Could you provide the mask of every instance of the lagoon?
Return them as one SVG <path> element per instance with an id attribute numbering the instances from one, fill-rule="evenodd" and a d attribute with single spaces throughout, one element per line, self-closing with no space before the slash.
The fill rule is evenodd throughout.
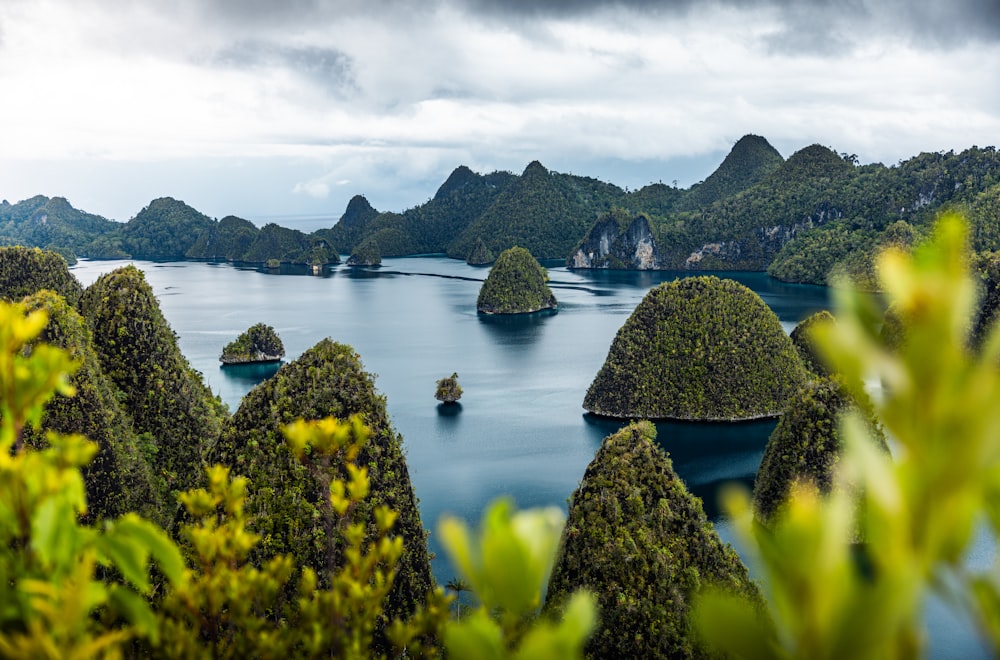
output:
<path id="1" fill-rule="evenodd" d="M 519 507 L 556 506 L 563 509 L 604 437 L 618 429 L 622 422 L 596 418 L 582 410 L 583 395 L 605 358 L 617 330 L 651 287 L 689 274 L 666 271 L 570 271 L 558 262 L 546 263 L 559 312 L 516 317 L 488 317 L 476 314 L 476 298 L 489 269 L 438 256 L 385 259 L 381 268 L 331 267 L 317 277 L 304 267 L 272 270 L 210 262 L 80 261 L 71 271 L 86 287 L 101 274 L 131 262 L 143 270 L 187 359 L 234 412 L 245 394 L 277 368 L 269 365 L 222 367 L 217 359 L 224 345 L 258 321 L 276 327 L 290 361 L 325 337 L 353 346 L 384 396 L 395 428 L 403 435 L 408 466 L 435 560 L 432 567 L 441 585 L 454 576 L 432 532 L 445 512 L 475 523 L 488 501 L 510 495 Z M 659 423 L 657 440 L 670 455 L 676 471 L 703 503 L 725 539 L 730 536 L 724 520 L 720 520 L 715 498 L 721 485 L 735 480 L 751 487 L 774 421 L 740 423 Z M 788 332 L 803 318 L 829 305 L 827 288 L 782 283 L 762 273 L 716 273 L 750 286 L 775 312 Z M 442 406 L 434 399 L 435 381 L 457 371 L 464 392 L 459 406 Z M 949 639 L 936 645 L 952 651 L 963 646 L 966 658 L 982 650 L 960 627 L 944 625 Z"/>

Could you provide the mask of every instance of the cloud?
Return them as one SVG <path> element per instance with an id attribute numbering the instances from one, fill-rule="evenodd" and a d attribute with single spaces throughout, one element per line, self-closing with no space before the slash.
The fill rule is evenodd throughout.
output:
<path id="1" fill-rule="evenodd" d="M 310 181 L 296 183 L 292 190 L 293 194 L 305 194 L 316 199 L 325 199 L 329 197 L 330 191 L 330 187 L 324 180 L 312 180 Z"/>
<path id="2" fill-rule="evenodd" d="M 286 69 L 326 89 L 335 95 L 344 96 L 357 87 L 353 73 L 353 59 L 343 52 L 332 48 L 316 46 L 293 46 L 257 41 L 241 41 L 218 50 L 210 57 L 210 61 L 216 65 L 241 69 Z"/>

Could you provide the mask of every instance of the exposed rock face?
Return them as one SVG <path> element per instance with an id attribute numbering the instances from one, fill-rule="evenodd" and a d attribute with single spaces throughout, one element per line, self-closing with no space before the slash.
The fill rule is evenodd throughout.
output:
<path id="1" fill-rule="evenodd" d="M 649 292 L 616 335 L 605 362 L 587 392 L 583 407 L 593 413 L 618 418 L 676 419 L 732 421 L 777 416 L 805 378 L 805 370 L 795 348 L 773 311 L 752 291 L 735 281 L 701 276 L 662 284 Z"/>
<path id="2" fill-rule="evenodd" d="M 701 501 L 690 494 L 673 469 L 670 458 L 655 444 L 656 430 L 652 423 L 639 421 L 605 438 L 570 501 L 568 517 L 548 587 L 546 609 L 555 609 L 564 598 L 578 588 L 587 588 L 598 596 L 600 620 L 584 651 L 589 658 L 680 658 L 704 656 L 689 619 L 691 600 L 701 586 L 711 584 L 760 601 L 760 595 L 734 550 L 722 542 L 703 512 Z"/>
<path id="3" fill-rule="evenodd" d="M 622 231 L 619 219 L 612 214 L 607 214 L 594 225 L 584 240 L 568 259 L 568 267 L 576 268 L 636 269 L 640 270 L 657 269 L 662 267 L 660 254 L 646 215 L 637 215 Z"/>

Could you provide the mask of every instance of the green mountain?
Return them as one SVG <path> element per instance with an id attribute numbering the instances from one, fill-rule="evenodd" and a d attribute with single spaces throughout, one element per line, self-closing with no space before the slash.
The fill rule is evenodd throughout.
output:
<path id="1" fill-rule="evenodd" d="M 351 251 L 364 235 L 365 229 L 372 220 L 379 215 L 378 211 L 372 207 L 366 198 L 361 195 L 355 195 L 349 202 L 345 211 L 333 228 L 325 231 L 332 243 L 342 250 Z"/>
<path id="2" fill-rule="evenodd" d="M 61 253 L 71 258 L 75 255 L 114 258 L 124 256 L 120 248 L 115 246 L 111 236 L 115 235 L 121 225 L 105 218 L 75 209 L 66 199 L 60 197 L 50 198 L 39 195 L 12 205 L 6 200 L 0 201 L 0 245 L 22 245 L 43 248 Z"/>
<path id="3" fill-rule="evenodd" d="M 591 658 L 687 658 L 707 655 L 696 638 L 689 615 L 693 596 L 701 586 L 711 584 L 761 602 L 761 597 L 734 550 L 722 542 L 704 514 L 700 500 L 690 494 L 673 469 L 671 459 L 655 444 L 656 430 L 651 422 L 638 422 L 605 438 L 570 500 L 568 517 L 548 586 L 546 610 L 558 611 L 559 604 L 577 588 L 587 588 L 597 596 L 600 615 L 597 626 L 584 651 Z"/>
<path id="4" fill-rule="evenodd" d="M 664 283 L 649 292 L 618 331 L 603 365 L 588 390 L 582 407 L 596 414 L 618 418 L 675 419 L 732 421 L 779 415 L 806 375 L 797 351 L 772 310 L 753 291 L 736 282 L 703 275 Z"/>
<path id="5" fill-rule="evenodd" d="M 863 412 L 836 380 L 825 378 L 808 382 L 792 397 L 782 417 L 770 437 L 755 480 L 753 502 L 756 516 L 765 523 L 772 519 L 788 496 L 793 483 L 798 480 L 812 483 L 821 493 L 828 494 L 833 487 L 835 470 L 844 448 L 840 435 L 840 416 L 849 411 Z M 869 412 L 866 416 L 873 440 L 880 449 L 889 454 L 884 434 Z"/>
<path id="6" fill-rule="evenodd" d="M 15 247 L 0 247 L 0 297 L 10 301 L 15 301 L 44 289 L 51 290 L 59 294 L 72 305 L 76 305 L 82 295 L 83 288 L 69 270 L 67 263 L 61 255 L 37 248 Z"/>
<path id="7" fill-rule="evenodd" d="M 174 259 L 183 258 L 192 247 L 200 234 L 211 227 L 215 221 L 181 201 L 168 197 L 153 200 L 120 230 L 122 248 L 135 259 Z"/>
<path id="8" fill-rule="evenodd" d="M 360 243 L 352 252 L 346 263 L 349 266 L 376 266 L 381 265 L 381 255 L 379 243 L 375 238 L 369 237 Z"/>
<path id="9" fill-rule="evenodd" d="M 518 179 L 497 196 L 496 200 L 448 246 L 448 256 L 465 260 L 478 240 L 482 239 L 495 254 L 516 245 L 524 247 L 539 258 L 564 258 L 599 215 L 621 202 L 625 194 L 622 189 L 596 179 L 550 172 L 537 161 L 532 161 Z"/>
<path id="10" fill-rule="evenodd" d="M 477 312 L 489 314 L 520 314 L 555 308 L 558 302 L 546 283 L 548 279 L 547 273 L 527 249 L 515 246 L 501 253 L 489 273 L 480 290 L 477 302 Z"/>
<path id="11" fill-rule="evenodd" d="M 122 393 L 122 403 L 132 418 L 137 433 L 146 434 L 155 451 L 155 465 L 165 493 L 188 489 L 201 483 L 203 467 L 202 453 L 215 442 L 227 413 L 224 404 L 205 387 L 200 374 L 191 367 L 178 348 L 176 336 L 165 320 L 155 297 L 142 272 L 133 266 L 127 266 L 101 276 L 84 292 L 80 307 L 90 326 L 95 347 L 104 371 Z"/>
<path id="12" fill-rule="evenodd" d="M 202 259 L 225 259 L 231 261 L 244 261 L 244 256 L 250 248 L 260 231 L 254 224 L 247 220 L 232 216 L 226 216 L 217 223 L 212 224 L 200 233 L 194 243 L 184 255 L 189 258 Z"/>
<path id="13" fill-rule="evenodd" d="M 677 210 L 691 210 L 703 207 L 732 196 L 764 180 L 778 169 L 784 160 L 780 154 L 765 138 L 754 135 L 744 135 L 733 147 L 719 167 L 703 182 L 692 186 L 677 205 Z"/>
<path id="14" fill-rule="evenodd" d="M 44 430 L 82 434 L 98 444 L 99 449 L 95 458 L 84 470 L 88 508 L 87 517 L 91 520 L 112 519 L 134 510 L 164 525 L 169 519 L 164 509 L 162 495 L 150 465 L 155 456 L 148 438 L 142 438 L 142 445 L 133 430 L 131 420 L 119 402 L 119 393 L 104 373 L 93 344 L 91 332 L 85 320 L 59 295 L 47 290 L 36 293 L 23 300 L 29 310 L 43 309 L 49 314 L 49 322 L 39 340 L 67 349 L 81 365 L 69 381 L 77 391 L 73 397 L 56 396 L 46 405 L 41 423 L 41 433 L 26 429 L 26 441 L 35 447 L 44 446 Z"/>
<path id="15" fill-rule="evenodd" d="M 359 357 L 349 346 L 323 340 L 248 393 L 235 414 L 226 424 L 220 440 L 208 455 L 208 462 L 229 465 L 235 473 L 250 478 L 247 512 L 254 521 L 253 531 L 260 535 L 259 558 L 281 553 L 292 554 L 298 565 L 314 567 L 321 576 L 329 576 L 328 569 L 339 566 L 344 546 L 343 529 L 328 502 L 330 477 L 335 474 L 347 479 L 345 465 L 329 464 L 328 459 L 302 462 L 294 457 L 279 429 L 298 418 L 319 419 L 331 416 L 341 419 L 360 413 L 372 434 L 356 460 L 357 465 L 368 469 L 371 495 L 354 510 L 355 520 L 364 521 L 370 535 L 375 533 L 374 509 L 384 504 L 401 514 L 394 529 L 403 538 L 405 547 L 387 609 L 390 616 L 412 613 L 432 586 L 425 536 L 404 457 L 401 437 L 395 432 L 388 417 L 384 397 L 376 392 L 372 376 L 363 370 Z"/>
<path id="16" fill-rule="evenodd" d="M 804 366 L 809 372 L 821 377 L 826 377 L 832 375 L 824 361 L 811 335 L 816 327 L 837 322 L 828 310 L 821 310 L 801 321 L 790 333 L 790 339 L 798 352 Z"/>

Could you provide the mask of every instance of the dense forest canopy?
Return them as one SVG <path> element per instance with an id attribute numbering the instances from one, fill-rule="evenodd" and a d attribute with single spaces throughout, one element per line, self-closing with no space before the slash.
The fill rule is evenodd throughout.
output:
<path id="1" fill-rule="evenodd" d="M 557 302 L 547 284 L 548 277 L 547 273 L 527 249 L 515 246 L 501 253 L 489 273 L 480 290 L 477 302 L 477 311 L 486 314 L 521 314 L 556 308 Z"/>
<path id="2" fill-rule="evenodd" d="M 655 182 L 632 192 L 594 178 L 551 171 L 535 160 L 519 175 L 508 172 L 476 173 L 464 165 L 456 168 L 429 201 L 400 212 L 377 211 L 361 194 L 353 197 L 335 226 L 307 234 L 271 223 L 262 228 L 231 216 L 216 222 L 176 199 L 154 200 L 127 223 L 117 223 L 73 209 L 65 199 L 40 196 L 14 204 L 0 203 L 0 243 L 45 247 L 71 257 L 201 258 L 264 263 L 271 261 L 314 265 L 337 264 L 341 253 L 356 255 L 356 263 L 377 263 L 373 258 L 437 253 L 479 264 L 518 244 L 539 258 L 568 259 L 570 267 L 765 271 L 784 281 L 826 284 L 836 273 L 847 273 L 869 288 L 877 286 L 871 263 L 881 247 L 920 239 L 941 210 L 963 210 L 971 222 L 973 248 L 978 251 L 999 250 L 1000 159 L 994 147 L 920 154 L 891 166 L 858 163 L 857 157 L 814 143 L 784 158 L 761 136 L 747 135 L 739 140 L 716 170 L 702 182 L 686 189 Z M 622 213 L 635 221 L 615 228 L 607 224 L 608 213 Z M 574 258 L 588 237 L 601 237 L 586 248 L 587 259 Z"/>
<path id="3" fill-rule="evenodd" d="M 599 415 L 629 419 L 739 420 L 780 415 L 787 401 L 807 376 L 797 351 L 772 310 L 755 293 L 737 282 L 703 275 L 662 284 L 649 291 L 616 334 L 605 361 L 588 390 L 583 403 L 584 408 Z"/>

